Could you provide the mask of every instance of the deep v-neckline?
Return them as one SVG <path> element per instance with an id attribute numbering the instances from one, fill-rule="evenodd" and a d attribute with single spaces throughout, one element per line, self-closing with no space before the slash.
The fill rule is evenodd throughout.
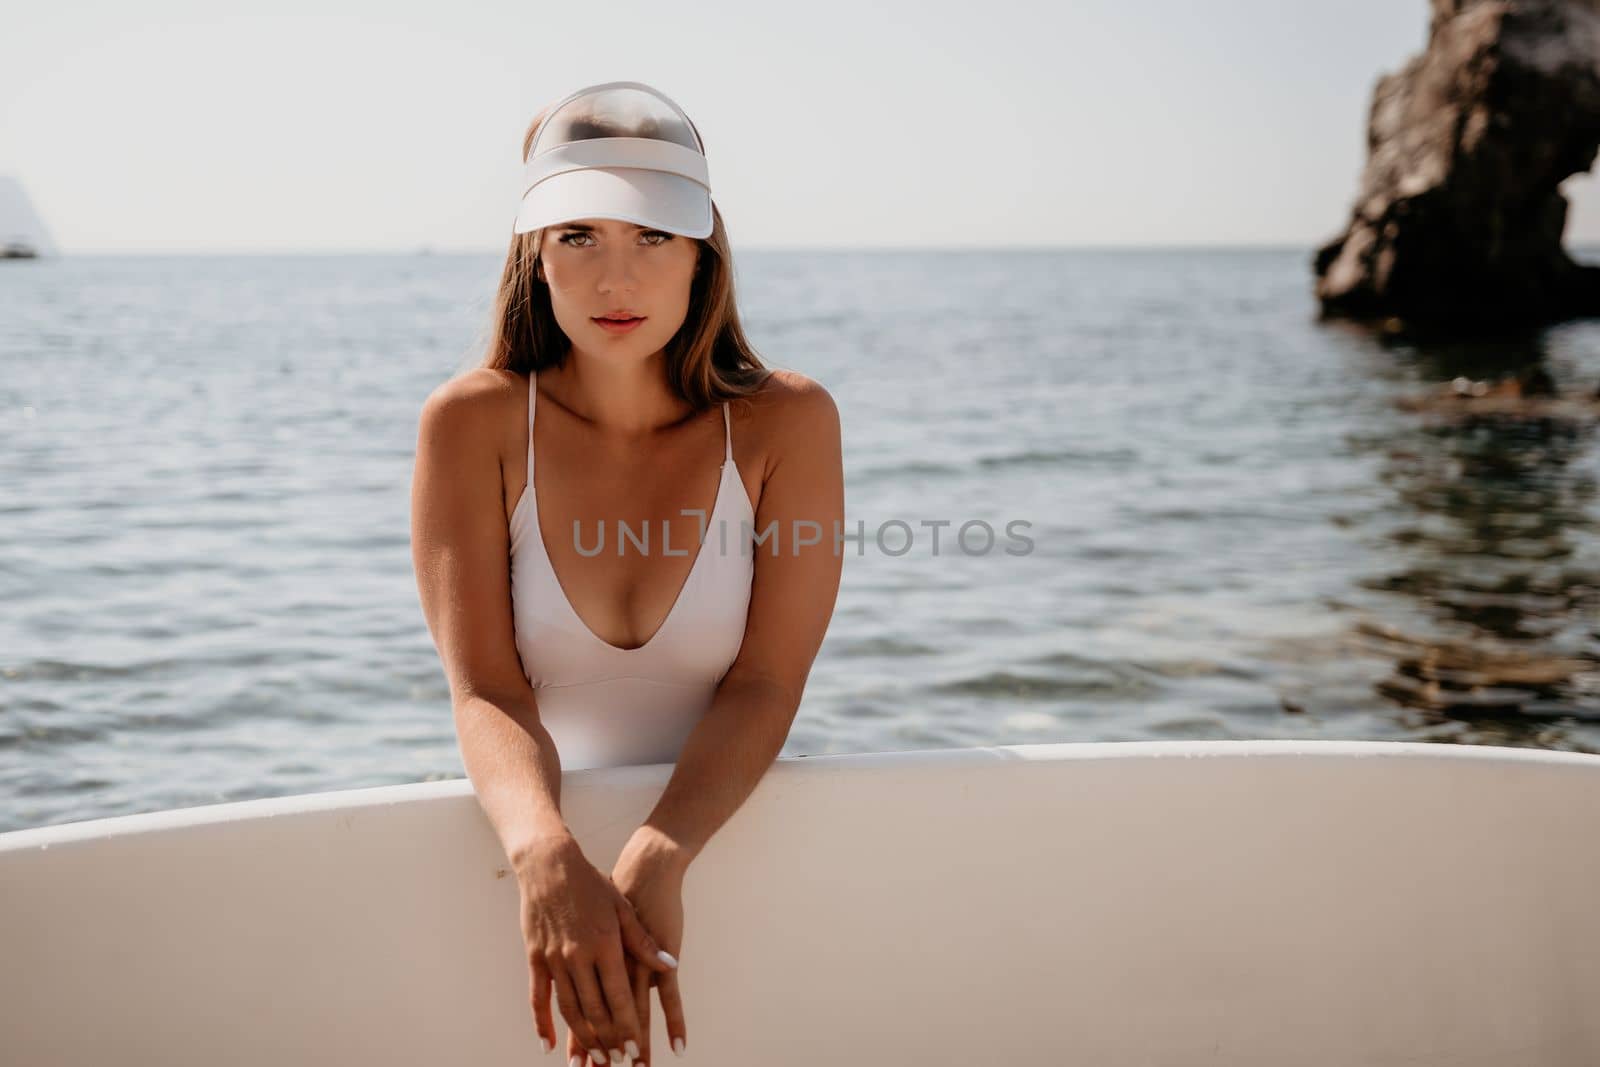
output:
<path id="1" fill-rule="evenodd" d="M 536 493 L 535 464 L 533 434 L 537 401 L 536 372 L 530 372 L 526 483 L 523 495 L 529 504 L 532 533 L 565 611 L 593 641 L 612 652 L 625 655 L 639 655 L 650 649 L 671 625 L 690 585 L 699 571 L 711 537 L 711 531 L 722 507 L 730 466 L 737 474 L 737 467 L 731 456 L 731 441 L 727 439 L 729 431 L 725 420 L 725 439 L 724 458 L 719 470 L 719 480 L 712 508 L 705 524 L 705 535 L 698 545 L 694 559 L 665 616 L 645 643 L 633 648 L 624 648 L 604 640 L 579 614 L 566 591 L 546 546 L 540 523 Z"/>

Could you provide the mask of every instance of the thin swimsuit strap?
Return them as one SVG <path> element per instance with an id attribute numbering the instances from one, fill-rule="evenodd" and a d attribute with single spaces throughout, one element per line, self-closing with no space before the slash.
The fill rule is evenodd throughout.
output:
<path id="1" fill-rule="evenodd" d="M 724 459 L 725 463 L 731 463 L 733 458 L 731 448 L 731 420 L 730 420 L 728 403 L 726 401 L 721 404 L 724 419 L 725 431 L 725 454 Z"/>

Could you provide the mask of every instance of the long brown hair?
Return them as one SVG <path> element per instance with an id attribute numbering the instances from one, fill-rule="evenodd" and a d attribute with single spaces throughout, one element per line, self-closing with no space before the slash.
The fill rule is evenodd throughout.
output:
<path id="1" fill-rule="evenodd" d="M 713 232 L 700 242 L 700 263 L 693 280 L 686 320 L 664 349 L 668 385 L 697 411 L 727 400 L 752 396 L 771 373 L 743 333 L 735 303 L 731 251 L 720 213 L 713 202 Z M 564 365 L 572 345 L 555 318 L 547 285 L 535 275 L 543 229 L 513 235 L 496 294 L 487 350 L 481 366 L 523 374 Z M 532 122 L 524 137 L 522 155 L 525 159 L 546 113 L 542 111 Z"/>

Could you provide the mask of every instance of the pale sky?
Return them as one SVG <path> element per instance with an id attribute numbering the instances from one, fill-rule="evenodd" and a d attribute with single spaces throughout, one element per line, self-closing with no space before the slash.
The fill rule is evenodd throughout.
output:
<path id="1" fill-rule="evenodd" d="M 581 85 L 620 79 L 644 81 L 672 96 L 694 119 L 706 142 L 712 189 L 736 248 L 1317 244 L 1340 231 L 1357 188 L 1373 81 L 1423 46 L 1426 0 L 1213 0 L 1074 0 L 1053 10 L 1035 1 L 661 4 L 284 0 L 251 14 L 215 0 L 59 1 L 10 16 L 0 42 L 0 173 L 18 177 L 64 252 L 505 250 L 518 193 L 520 136 L 536 111 Z M 1569 242 L 1600 241 L 1600 192 L 1588 177 L 1570 181 Z"/>

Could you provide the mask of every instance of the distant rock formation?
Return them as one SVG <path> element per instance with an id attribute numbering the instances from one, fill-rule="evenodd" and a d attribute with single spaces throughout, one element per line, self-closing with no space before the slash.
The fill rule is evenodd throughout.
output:
<path id="1" fill-rule="evenodd" d="M 1368 124 L 1368 160 L 1347 231 L 1315 254 L 1316 290 L 1325 317 L 1384 320 L 1392 328 L 1448 332 L 1521 327 L 1600 313 L 1600 268 L 1577 265 L 1560 245 L 1568 206 L 1558 187 L 1568 176 L 1589 170 L 1600 144 L 1600 0 L 1434 0 L 1427 49 L 1376 84 Z"/>
<path id="2" fill-rule="evenodd" d="M 0 247 L 13 243 L 30 247 L 40 256 L 52 256 L 59 253 L 43 221 L 35 209 L 19 181 L 13 177 L 0 175 Z"/>

